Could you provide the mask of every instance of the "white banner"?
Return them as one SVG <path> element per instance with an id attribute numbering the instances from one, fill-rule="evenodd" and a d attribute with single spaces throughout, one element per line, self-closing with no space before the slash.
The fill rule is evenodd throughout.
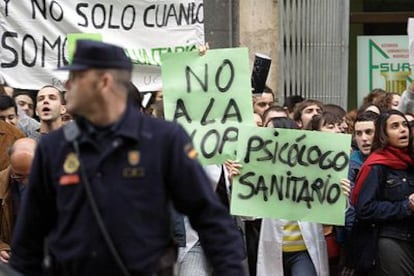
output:
<path id="1" fill-rule="evenodd" d="M 46 84 L 61 85 L 67 77 L 67 73 L 53 70 L 68 63 L 67 41 L 66 34 L 75 33 L 81 33 L 100 34 L 103 41 L 124 47 L 127 53 L 134 63 L 134 82 L 141 91 L 157 90 L 161 87 L 160 66 L 159 54 L 163 52 L 178 52 L 195 50 L 199 45 L 204 44 L 204 13 L 203 0 L 67 0 L 31 0 L 7 1 L 0 1 L 0 75 L 9 86 L 27 89 L 38 89 Z"/>

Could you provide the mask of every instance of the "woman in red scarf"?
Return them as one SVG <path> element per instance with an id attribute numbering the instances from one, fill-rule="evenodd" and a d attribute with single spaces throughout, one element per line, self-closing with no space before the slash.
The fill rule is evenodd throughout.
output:
<path id="1" fill-rule="evenodd" d="M 366 265 L 376 267 L 370 272 L 374 275 L 413 275 L 414 271 L 414 166 L 412 144 L 412 136 L 406 119 L 403 113 L 395 110 L 391 110 L 380 114 L 376 122 L 372 153 L 363 164 L 357 177 L 352 197 L 353 203 L 356 208 L 358 229 L 364 229 L 376 234 L 374 240 L 366 238 L 359 240 L 364 243 L 372 242 L 370 248 L 362 247 L 359 254 L 360 262 Z M 369 227 L 361 227 L 361 225 L 369 225 Z M 363 238 L 363 233 L 357 233 Z M 369 251 L 373 254 L 365 254 Z"/>

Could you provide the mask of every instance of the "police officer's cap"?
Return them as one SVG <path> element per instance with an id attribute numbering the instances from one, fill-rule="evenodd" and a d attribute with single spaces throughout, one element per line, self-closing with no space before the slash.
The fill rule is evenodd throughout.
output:
<path id="1" fill-rule="evenodd" d="M 58 68 L 58 70 L 63 70 L 80 71 L 90 69 L 122 69 L 130 71 L 132 70 L 132 64 L 130 60 L 126 55 L 124 49 L 118 46 L 98 41 L 88 40 L 77 40 L 73 60 L 71 64 Z"/>

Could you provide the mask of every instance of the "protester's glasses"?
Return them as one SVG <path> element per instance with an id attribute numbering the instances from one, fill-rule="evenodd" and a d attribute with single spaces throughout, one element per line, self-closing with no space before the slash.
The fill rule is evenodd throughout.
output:
<path id="1" fill-rule="evenodd" d="M 29 175 L 18 174 L 13 172 L 14 173 L 11 173 L 10 177 L 14 180 L 18 182 L 22 182 L 28 179 Z"/>
<path id="2" fill-rule="evenodd" d="M 414 120 L 408 122 L 408 126 L 411 128 L 414 128 Z"/>

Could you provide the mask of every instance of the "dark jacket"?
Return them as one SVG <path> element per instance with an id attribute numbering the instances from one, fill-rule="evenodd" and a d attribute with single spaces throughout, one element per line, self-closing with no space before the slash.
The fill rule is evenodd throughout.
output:
<path id="1" fill-rule="evenodd" d="M 359 194 L 358 202 L 356 207 L 357 217 L 360 221 L 376 224 L 379 228 L 378 232 L 379 236 L 393 238 L 408 241 L 414 241 L 414 213 L 409 207 L 409 203 L 408 196 L 414 192 L 414 168 L 409 168 L 406 170 L 398 170 L 392 169 L 384 165 L 372 165 Z"/>
<path id="2" fill-rule="evenodd" d="M 80 118 L 77 122 L 81 131 L 79 138 L 80 157 L 105 224 L 129 271 L 134 275 L 158 271 L 160 266 L 160 257 L 171 242 L 170 222 L 168 204 L 170 198 L 178 212 L 188 216 L 194 228 L 198 231 L 202 245 L 217 275 L 242 275 L 241 263 L 243 256 L 242 242 L 231 218 L 214 193 L 202 168 L 196 160 L 189 137 L 178 124 L 148 117 L 136 111 L 133 106 L 129 106 L 123 119 L 109 129 L 98 131 Z M 84 186 L 79 176 L 78 160 L 74 155 L 73 145 L 65 140 L 62 129 L 58 129 L 42 138 L 37 148 L 27 192 L 16 227 L 12 248 L 11 265 L 26 275 L 40 275 L 43 252 L 43 239 L 48 236 L 50 250 L 57 262 L 65 268 L 65 275 L 120 275 L 119 271 L 114 263 L 104 242 L 85 196 Z"/>
<path id="3" fill-rule="evenodd" d="M 359 150 L 354 150 L 351 155 L 348 176 L 349 181 L 350 179 L 351 185 L 351 191 L 352 191 L 355 185 L 355 181 L 361 167 L 364 161 L 366 160 L 367 156 L 363 155 Z M 345 223 L 345 228 L 348 232 L 351 229 L 354 223 L 355 219 L 355 209 L 354 207 L 350 202 L 348 208 L 346 212 Z"/>
<path id="4" fill-rule="evenodd" d="M 361 275 L 368 275 L 375 265 L 377 256 L 377 245 L 379 237 L 386 237 L 409 241 L 414 241 L 412 234 L 414 233 L 414 213 L 410 210 L 407 199 L 408 195 L 414 192 L 414 172 L 412 168 L 405 170 L 398 170 L 392 169 L 384 165 L 376 164 L 378 165 L 372 165 L 361 188 L 356 206 L 356 219 L 353 225 L 347 245 L 348 254 L 346 262 L 349 267 L 353 268 Z"/>

